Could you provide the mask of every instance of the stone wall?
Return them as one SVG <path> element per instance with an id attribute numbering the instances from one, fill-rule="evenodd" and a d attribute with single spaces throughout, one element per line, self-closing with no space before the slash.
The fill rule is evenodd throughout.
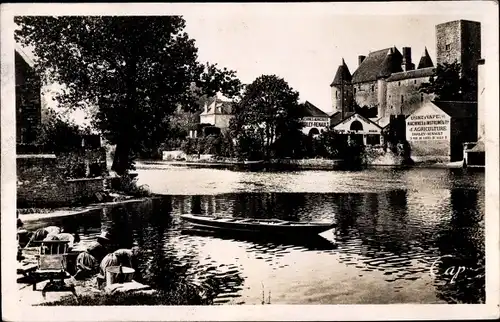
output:
<path id="1" fill-rule="evenodd" d="M 345 112 L 352 112 L 353 110 L 352 106 L 353 94 L 353 85 L 344 85 L 343 92 L 340 85 L 331 87 L 332 102 L 332 107 L 334 112 L 342 112 L 342 95 L 344 98 L 344 105 Z"/>
<path id="2" fill-rule="evenodd" d="M 378 90 L 379 90 L 378 86 L 377 81 L 373 81 L 375 82 L 359 83 L 353 85 L 354 89 L 354 94 L 355 100 L 358 105 L 362 107 L 364 106 L 373 107 L 378 105 Z"/>
<path id="3" fill-rule="evenodd" d="M 104 190 L 104 180 L 102 177 L 94 178 L 72 179 L 68 180 L 61 169 L 64 163 L 61 164 L 55 155 L 18 155 L 17 160 L 17 203 L 19 207 L 51 207 L 66 206 L 78 204 L 85 202 L 97 201 L 95 194 Z"/>
<path id="4" fill-rule="evenodd" d="M 442 162 L 450 162 L 450 140 L 435 140 L 431 142 L 429 141 L 410 141 L 411 152 L 411 156 L 414 161 L 419 162 L 431 161 Z"/>
<path id="5" fill-rule="evenodd" d="M 421 84 L 428 81 L 430 77 L 420 77 L 422 78 L 406 79 L 389 82 L 387 82 L 387 98 L 386 115 L 396 115 L 400 114 L 409 115 L 419 108 L 422 104 L 430 101 L 435 98 L 433 94 L 426 94 L 418 92 Z M 403 101 L 401 98 L 403 95 Z"/>

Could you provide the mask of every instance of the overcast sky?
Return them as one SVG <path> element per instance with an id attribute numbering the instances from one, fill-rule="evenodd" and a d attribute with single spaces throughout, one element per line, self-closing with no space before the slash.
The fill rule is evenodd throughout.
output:
<path id="1" fill-rule="evenodd" d="M 401 47 L 411 47 L 413 63 L 417 64 L 426 46 L 434 63 L 436 62 L 435 47 L 436 40 L 435 26 L 440 23 L 461 19 L 481 22 L 483 57 L 488 61 L 486 52 L 497 45 L 498 18 L 496 14 L 497 8 L 491 1 L 438 1 L 413 2 L 315 3 L 205 4 L 111 4 L 92 5 L 76 4 L 71 6 L 34 4 L 18 5 L 18 14 L 35 15 L 39 14 L 52 15 L 80 14 L 95 15 L 136 15 L 181 14 L 186 20 L 186 30 L 199 49 L 199 59 L 203 62 L 208 61 L 237 71 L 237 75 L 243 83 L 250 83 L 261 74 L 275 74 L 285 79 L 291 87 L 299 92 L 301 101 L 307 100 L 328 113 L 332 111 L 329 86 L 343 57 L 352 74 L 357 67 L 358 55 L 367 55 L 372 51 L 395 46 L 401 51 Z"/>
<path id="2" fill-rule="evenodd" d="M 243 15 L 218 15 L 212 17 L 186 14 L 187 32 L 196 40 L 200 59 L 217 63 L 230 69 L 236 70 L 242 82 L 249 83 L 262 74 L 275 74 L 285 79 L 295 90 L 299 91 L 301 101 L 307 100 L 326 112 L 332 112 L 329 86 L 342 59 L 344 58 L 351 73 L 358 67 L 358 55 L 367 55 L 372 51 L 395 46 L 401 51 L 401 47 L 412 47 L 412 61 L 417 65 L 426 46 L 434 64 L 436 60 L 436 47 L 435 25 L 444 22 L 461 19 L 483 22 L 484 18 L 476 14 L 459 14 L 426 16 L 420 15 L 390 16 L 338 15 L 326 12 L 299 16 L 294 14 L 266 15 L 253 14 Z"/>

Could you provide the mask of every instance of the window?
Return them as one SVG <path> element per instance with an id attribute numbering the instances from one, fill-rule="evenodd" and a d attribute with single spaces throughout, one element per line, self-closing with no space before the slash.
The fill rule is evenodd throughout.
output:
<path id="1" fill-rule="evenodd" d="M 414 80 L 414 84 L 417 84 L 417 80 Z"/>
<path id="2" fill-rule="evenodd" d="M 451 48 L 451 44 L 446 44 L 445 47 L 446 50 L 450 50 Z"/>
<path id="3" fill-rule="evenodd" d="M 404 95 L 401 95 L 401 103 L 404 103 Z"/>
<path id="4" fill-rule="evenodd" d="M 354 94 L 356 94 L 356 88 L 354 88 Z"/>
<path id="5" fill-rule="evenodd" d="M 371 90 L 373 93 L 374 91 L 374 85 L 372 85 Z"/>
<path id="6" fill-rule="evenodd" d="M 401 82 L 399 80 L 398 85 L 399 86 L 401 86 Z"/>
<path id="7" fill-rule="evenodd" d="M 369 145 L 379 145 L 380 143 L 380 135 L 367 135 L 366 138 L 366 144 Z"/>
<path id="8" fill-rule="evenodd" d="M 338 91 L 336 91 L 335 94 L 336 94 L 336 98 L 338 98 Z"/>
<path id="9" fill-rule="evenodd" d="M 420 96 L 421 102 L 423 102 L 424 98 L 424 96 L 422 92 L 421 94 L 421 98 Z"/>

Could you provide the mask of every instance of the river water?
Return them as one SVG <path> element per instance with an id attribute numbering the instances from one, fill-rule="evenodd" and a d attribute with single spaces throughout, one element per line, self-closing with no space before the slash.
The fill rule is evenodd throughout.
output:
<path id="1" fill-rule="evenodd" d="M 100 214 L 65 219 L 58 223 L 52 219 L 49 223 L 71 226 L 79 231 L 83 242 L 91 240 L 103 229 L 111 227 L 119 234 L 122 246 L 138 245 L 151 251 L 141 265 L 143 273 L 156 280 L 171 273 L 174 266 L 192 280 L 208 281 L 220 291 L 214 303 L 223 304 L 367 304 L 392 303 L 484 303 L 484 172 L 460 169 L 402 169 L 380 168 L 354 172 L 340 171 L 255 172 L 208 168 L 196 168 L 156 164 L 142 164 L 138 166 L 139 184 L 147 184 L 153 192 L 162 195 L 158 199 L 106 209 Z M 336 220 L 338 227 L 324 237 L 304 239 L 297 235 L 286 240 L 273 238 L 264 239 L 241 235 L 224 235 L 193 230 L 178 218 L 180 213 L 223 214 L 236 217 L 273 218 L 301 221 Z"/>

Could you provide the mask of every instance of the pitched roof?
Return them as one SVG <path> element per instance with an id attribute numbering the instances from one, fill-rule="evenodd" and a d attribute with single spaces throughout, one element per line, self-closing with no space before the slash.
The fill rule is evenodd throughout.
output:
<path id="1" fill-rule="evenodd" d="M 232 114 L 232 102 L 213 97 L 207 99 L 206 103 L 207 105 L 207 109 L 202 114 L 206 115 L 207 114 L 224 114 L 228 115 Z"/>
<path id="2" fill-rule="evenodd" d="M 466 151 L 468 152 L 485 152 L 485 145 L 483 141 L 481 140 L 479 140 L 476 145 L 472 148 L 468 150 Z"/>
<path id="3" fill-rule="evenodd" d="M 457 101 L 433 101 L 431 102 L 444 112 L 453 118 L 468 118 L 477 116 L 477 102 Z"/>
<path id="4" fill-rule="evenodd" d="M 21 46 L 16 43 L 15 44 L 15 53 L 19 55 L 31 68 L 33 68 L 35 64 L 32 58 L 30 58 L 22 48 Z"/>
<path id="5" fill-rule="evenodd" d="M 390 69 L 393 68 L 393 61 L 399 61 L 399 70 L 395 70 L 394 72 L 401 71 L 401 64 L 402 56 L 400 52 L 394 47 L 390 47 L 373 52 L 370 53 L 363 61 L 352 75 L 352 83 L 359 83 L 373 81 L 377 80 L 377 78 L 381 70 L 385 65 L 384 61 L 385 61 L 387 56 L 391 49 L 393 50 L 393 55 L 391 59 L 386 62 L 389 63 Z"/>
<path id="6" fill-rule="evenodd" d="M 382 63 L 380 67 L 380 69 L 377 75 L 377 78 L 385 78 L 389 77 L 392 73 L 402 72 L 403 71 L 401 66 L 402 62 L 402 56 L 400 55 L 398 56 L 395 52 L 393 48 L 391 48 Z"/>
<path id="7" fill-rule="evenodd" d="M 340 112 L 336 112 L 330 116 L 330 124 L 331 126 L 335 126 L 342 122 L 345 119 L 355 114 L 355 112 L 348 112 L 344 113 L 344 117 L 342 119 L 342 113 Z"/>
<path id="8" fill-rule="evenodd" d="M 365 117 L 362 115 L 356 112 L 349 112 L 345 113 L 343 118 L 342 119 L 341 114 L 342 113 L 338 112 L 332 116 L 330 120 L 330 125 L 332 126 L 336 126 L 342 122 L 355 114 L 356 114 L 364 121 L 368 123 L 371 123 L 382 129 L 382 127 L 373 120 Z"/>
<path id="9" fill-rule="evenodd" d="M 417 69 L 421 69 L 425 68 L 434 67 L 432 60 L 429 55 L 429 54 L 426 47 L 425 50 L 422 56 L 418 65 Z"/>
<path id="10" fill-rule="evenodd" d="M 342 63 L 338 68 L 336 73 L 334 79 L 330 85 L 331 86 L 336 85 L 340 85 L 344 83 L 350 83 L 352 79 L 352 77 L 348 68 L 346 64 L 345 63 L 344 59 L 342 59 Z"/>
<path id="11" fill-rule="evenodd" d="M 428 67 L 430 68 L 425 68 L 396 73 L 394 73 L 389 77 L 387 78 L 387 82 L 403 80 L 404 79 L 409 79 L 425 77 L 432 76 L 435 74 L 435 68 L 433 67 Z"/>
<path id="12" fill-rule="evenodd" d="M 305 117 L 328 117 L 328 114 L 327 114 L 318 108 L 308 101 L 304 102 L 306 103 L 301 104 L 302 110 L 302 116 Z"/>
<path id="13" fill-rule="evenodd" d="M 382 128 L 384 128 L 390 124 L 390 116 L 385 116 L 376 120 L 375 123 L 376 123 Z"/>

